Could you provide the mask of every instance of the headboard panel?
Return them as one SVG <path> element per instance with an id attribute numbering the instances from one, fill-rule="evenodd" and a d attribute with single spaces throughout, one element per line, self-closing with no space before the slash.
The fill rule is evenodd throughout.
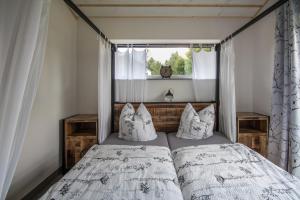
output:
<path id="1" fill-rule="evenodd" d="M 155 126 L 156 131 L 161 132 L 177 132 L 179 126 L 181 115 L 187 103 L 185 102 L 181 102 L 179 103 L 144 103 L 150 113 L 151 113 L 154 126 Z M 121 113 L 123 106 L 127 103 L 115 103 L 114 106 L 114 132 L 118 132 L 119 128 L 119 117 Z M 216 102 L 211 102 L 213 103 L 191 103 L 196 111 L 199 111 L 208 106 L 212 104 L 216 107 Z M 140 103 L 132 103 L 132 104 L 136 110 L 137 109 Z"/>

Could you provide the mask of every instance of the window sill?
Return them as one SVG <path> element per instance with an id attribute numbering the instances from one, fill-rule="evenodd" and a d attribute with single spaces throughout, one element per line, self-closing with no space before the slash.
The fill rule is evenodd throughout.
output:
<path id="1" fill-rule="evenodd" d="M 149 76 L 145 79 L 148 80 L 192 80 L 192 77 L 190 76 L 186 76 L 174 75 L 170 78 L 163 78 L 159 75 L 155 75 L 153 76 Z"/>

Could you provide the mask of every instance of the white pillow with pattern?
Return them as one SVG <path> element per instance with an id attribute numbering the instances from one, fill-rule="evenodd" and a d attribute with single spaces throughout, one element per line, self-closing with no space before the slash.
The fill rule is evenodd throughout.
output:
<path id="1" fill-rule="evenodd" d="M 131 103 L 127 103 L 123 108 L 120 116 L 119 127 L 119 138 L 121 138 L 125 140 L 134 141 L 148 141 L 156 139 L 157 135 L 153 124 L 151 115 L 148 111 L 146 107 L 141 103 L 136 113 Z"/>
<path id="2" fill-rule="evenodd" d="M 213 103 L 209 106 L 203 109 L 197 113 L 193 107 L 190 103 L 188 103 L 185 108 L 182 114 L 179 128 L 176 136 L 180 138 L 189 139 L 205 139 L 212 136 L 213 134 L 214 125 L 215 119 L 215 111 Z"/>

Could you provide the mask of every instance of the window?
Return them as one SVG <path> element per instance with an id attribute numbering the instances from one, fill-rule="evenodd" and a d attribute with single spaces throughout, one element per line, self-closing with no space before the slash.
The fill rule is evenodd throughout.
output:
<path id="1" fill-rule="evenodd" d="M 198 48 L 176 47 L 150 47 L 146 49 L 146 75 L 147 79 L 161 79 L 160 72 L 161 66 L 171 66 L 172 70 L 172 78 L 186 79 L 191 79 L 193 71 L 193 51 L 199 53 L 200 51 L 204 51 L 209 52 L 213 50 L 210 48 Z M 128 48 L 118 48 L 118 52 L 127 52 Z M 136 51 L 145 51 L 145 48 L 137 48 Z M 133 51 L 129 47 L 129 52 Z"/>
<path id="2" fill-rule="evenodd" d="M 147 73 L 148 77 L 151 77 L 160 76 L 160 69 L 162 65 L 167 65 L 171 66 L 173 72 L 172 76 L 189 77 L 189 79 L 192 75 L 192 52 L 190 48 L 148 48 L 147 51 Z"/>

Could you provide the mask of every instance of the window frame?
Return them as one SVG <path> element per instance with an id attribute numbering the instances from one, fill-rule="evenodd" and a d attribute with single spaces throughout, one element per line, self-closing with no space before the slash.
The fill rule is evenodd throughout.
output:
<path id="1" fill-rule="evenodd" d="M 148 75 L 147 73 L 146 78 L 146 80 L 192 80 L 192 75 L 173 75 L 169 78 L 162 78 L 161 75 Z"/>
<path id="2" fill-rule="evenodd" d="M 151 44 L 117 44 L 116 46 L 117 50 L 119 48 L 162 48 L 211 48 L 216 46 L 216 43 L 196 44 L 176 43 L 169 43 L 163 44 L 153 43 Z M 192 74 L 190 75 L 173 75 L 169 78 L 162 78 L 161 75 L 150 75 L 146 74 L 146 80 L 191 80 L 193 79 Z M 148 65 L 147 68 L 148 70 Z"/>

